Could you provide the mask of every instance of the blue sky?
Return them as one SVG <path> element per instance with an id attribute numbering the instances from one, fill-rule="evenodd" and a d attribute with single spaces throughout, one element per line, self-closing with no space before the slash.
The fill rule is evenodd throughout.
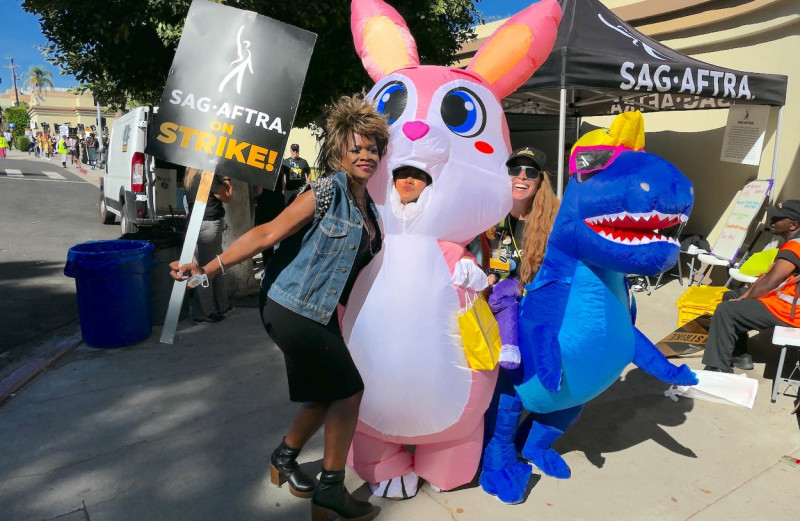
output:
<path id="1" fill-rule="evenodd" d="M 13 57 L 15 65 L 19 65 L 15 72 L 20 76 L 32 66 L 45 67 L 52 72 L 54 86 L 68 88 L 77 86 L 78 82 L 73 76 L 60 74 L 59 70 L 46 62 L 44 57 L 35 47 L 44 46 L 47 42 L 41 33 L 37 17 L 24 11 L 19 0 L 0 0 L 3 5 L 0 27 L 0 93 L 13 88 L 11 70 L 5 67 L 10 66 L 9 56 Z M 482 0 L 476 4 L 487 22 L 507 17 L 539 0 Z M 21 87 L 21 79 L 17 85 Z"/>

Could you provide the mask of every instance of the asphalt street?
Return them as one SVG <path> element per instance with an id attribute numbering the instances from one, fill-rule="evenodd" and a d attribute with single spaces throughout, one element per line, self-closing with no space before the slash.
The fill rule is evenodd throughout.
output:
<path id="1" fill-rule="evenodd" d="M 0 236 L 0 286 L 3 296 L 0 318 L 0 369 L 35 347 L 27 345 L 41 337 L 57 333 L 63 328 L 75 330 L 78 317 L 74 280 L 63 274 L 68 248 L 84 241 L 119 238 L 120 226 L 102 225 L 98 217 L 98 188 L 99 170 L 83 173 L 73 165 L 63 168 L 58 157 L 45 160 L 12 149 L 6 159 L 0 160 L 0 220 L 3 224 Z"/>

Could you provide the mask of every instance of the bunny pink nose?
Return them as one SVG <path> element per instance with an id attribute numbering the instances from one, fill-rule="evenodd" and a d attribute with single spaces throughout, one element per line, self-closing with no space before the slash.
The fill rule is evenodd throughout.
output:
<path id="1" fill-rule="evenodd" d="M 405 123 L 402 128 L 403 133 L 407 136 L 410 140 L 415 141 L 425 136 L 428 132 L 430 128 L 427 124 L 421 121 L 411 121 Z"/>

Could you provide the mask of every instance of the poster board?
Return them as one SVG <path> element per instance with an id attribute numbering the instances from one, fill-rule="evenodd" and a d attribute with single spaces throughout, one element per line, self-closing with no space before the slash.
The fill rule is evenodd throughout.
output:
<path id="1" fill-rule="evenodd" d="M 203 171 L 179 260 L 180 266 L 189 263 L 193 257 L 213 176 L 219 174 L 273 190 L 277 184 L 282 156 L 294 118 L 316 38 L 315 34 L 258 14 L 203 0 L 194 0 L 189 9 L 180 41 L 172 63 L 155 120 L 156 130 L 149 135 L 145 153 L 171 163 L 199 169 Z M 187 284 L 184 280 L 174 282 L 160 340 L 172 345 Z M 177 188 L 161 187 L 168 190 L 167 199 L 171 201 L 181 196 Z"/>
<path id="2" fill-rule="evenodd" d="M 146 153 L 173 163 L 219 174 L 271 189 L 276 187 L 283 152 L 291 129 L 316 38 L 315 34 L 258 14 L 203 0 L 194 0 L 190 7 L 179 44 L 167 80 L 156 119 L 156 131 L 149 136 Z"/>
<path id="3" fill-rule="evenodd" d="M 756 166 L 760 164 L 770 107 L 763 105 L 734 105 L 729 108 L 727 124 L 725 128 L 720 160 L 730 162 Z"/>
<path id="4" fill-rule="evenodd" d="M 755 180 L 748 183 L 744 186 L 722 229 L 720 234 L 712 249 L 711 253 L 715 256 L 733 263 L 746 237 L 749 227 L 762 205 L 773 184 L 773 180 Z"/>

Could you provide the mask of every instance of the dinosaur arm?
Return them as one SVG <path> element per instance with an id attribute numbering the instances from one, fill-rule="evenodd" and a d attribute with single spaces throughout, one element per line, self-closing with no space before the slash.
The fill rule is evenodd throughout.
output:
<path id="1" fill-rule="evenodd" d="M 679 367 L 671 363 L 667 359 L 643 333 L 634 328 L 636 342 L 633 363 L 647 373 L 667 383 L 675 385 L 694 385 L 698 383 L 697 377 L 685 363 Z"/>
<path id="2" fill-rule="evenodd" d="M 523 364 L 530 362 L 535 373 L 546 390 L 553 392 L 560 390 L 562 375 L 562 367 L 561 350 L 558 339 L 565 311 L 570 285 L 558 282 L 552 282 L 536 289 L 527 294 L 522 303 L 519 326 L 520 346 L 523 353 Z"/>

